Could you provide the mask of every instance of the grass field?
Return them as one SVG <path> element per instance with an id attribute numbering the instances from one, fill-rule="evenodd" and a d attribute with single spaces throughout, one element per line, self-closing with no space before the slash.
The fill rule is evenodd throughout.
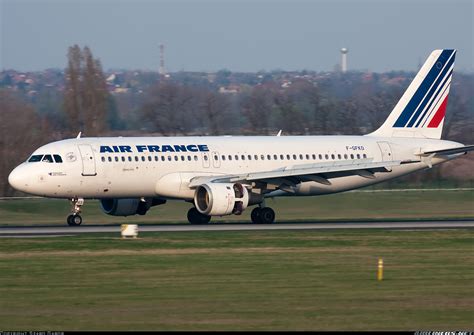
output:
<path id="1" fill-rule="evenodd" d="M 33 330 L 223 330 L 472 330 L 474 322 L 474 238 L 471 230 L 414 231 L 348 230 L 332 231 L 316 231 L 141 233 L 137 240 L 121 240 L 115 235 L 95 234 L 70 237 L 15 239 L 0 239 L 0 324 L 2 329 Z M 382 282 L 375 280 L 378 257 L 384 258 L 385 276 Z"/>
<path id="2" fill-rule="evenodd" d="M 418 191 L 416 192 L 352 192 L 316 197 L 294 197 L 278 198 L 267 200 L 267 206 L 274 208 L 277 214 L 277 221 L 315 221 L 367 219 L 371 220 L 388 219 L 428 219 L 451 218 L 474 218 L 474 191 Z M 69 204 L 67 200 L 40 199 L 18 200 L 0 201 L 0 225 L 65 224 L 65 219 L 69 212 Z M 152 208 L 145 216 L 136 216 L 124 218 L 108 216 L 101 212 L 98 201 L 86 201 L 83 211 L 84 224 L 92 223 L 96 224 L 131 223 L 187 223 L 186 214 L 191 204 L 180 201 L 170 201 L 165 205 Z M 220 218 L 213 218 L 211 222 L 230 222 L 245 221 L 250 222 L 250 211 L 246 210 L 242 216 L 228 216 Z"/>

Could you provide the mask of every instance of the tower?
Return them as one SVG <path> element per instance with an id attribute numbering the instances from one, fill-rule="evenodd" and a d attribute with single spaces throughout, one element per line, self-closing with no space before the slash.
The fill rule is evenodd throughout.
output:
<path id="1" fill-rule="evenodd" d="M 341 69 L 342 73 L 345 73 L 347 70 L 347 57 L 348 49 L 346 48 L 341 48 L 340 53 L 341 51 Z"/>
<path id="2" fill-rule="evenodd" d="M 164 45 L 162 44 L 160 44 L 160 63 L 159 72 L 160 76 L 165 76 L 164 58 Z"/>

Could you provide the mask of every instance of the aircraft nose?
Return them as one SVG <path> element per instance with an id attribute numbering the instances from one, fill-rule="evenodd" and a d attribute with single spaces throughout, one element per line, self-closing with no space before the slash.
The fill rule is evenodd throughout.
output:
<path id="1" fill-rule="evenodd" d="M 17 190 L 21 191 L 25 191 L 28 186 L 27 181 L 27 176 L 24 172 L 20 167 L 17 167 L 10 173 L 8 177 L 8 181 L 11 186 Z"/>

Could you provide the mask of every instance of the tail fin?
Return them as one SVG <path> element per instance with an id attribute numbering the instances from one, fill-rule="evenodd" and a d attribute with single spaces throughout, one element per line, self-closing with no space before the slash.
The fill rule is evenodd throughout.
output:
<path id="1" fill-rule="evenodd" d="M 382 126 L 374 132 L 368 135 L 374 136 L 391 137 L 411 137 L 440 139 L 442 131 L 455 58 L 456 50 L 448 49 L 442 50 L 434 50 L 424 64 Z"/>

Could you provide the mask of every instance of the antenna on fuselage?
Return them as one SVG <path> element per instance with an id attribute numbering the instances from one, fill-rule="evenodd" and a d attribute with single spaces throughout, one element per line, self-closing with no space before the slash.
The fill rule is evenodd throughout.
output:
<path id="1" fill-rule="evenodd" d="M 82 132 L 79 132 L 76 138 L 81 138 L 81 136 Z"/>

